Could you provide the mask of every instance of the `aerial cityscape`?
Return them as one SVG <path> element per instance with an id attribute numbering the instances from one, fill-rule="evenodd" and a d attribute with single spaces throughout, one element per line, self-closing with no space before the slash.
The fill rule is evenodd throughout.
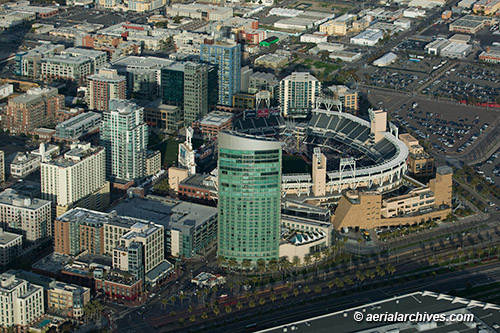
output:
<path id="1" fill-rule="evenodd" d="M 0 327 L 1 332 L 309 332 L 500 332 L 500 0 L 37 0 L 3 1 L 0 5 Z"/>

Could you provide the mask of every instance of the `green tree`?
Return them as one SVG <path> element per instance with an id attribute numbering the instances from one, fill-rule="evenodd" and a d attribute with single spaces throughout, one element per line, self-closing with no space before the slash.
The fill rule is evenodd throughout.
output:
<path id="1" fill-rule="evenodd" d="M 338 277 L 336 277 L 334 282 L 337 287 L 339 288 L 343 288 L 344 286 L 344 281 L 343 281 Z"/>
<path id="2" fill-rule="evenodd" d="M 298 288 L 294 288 L 293 291 L 294 296 L 297 297 L 299 293 L 299 289 Z"/>
<path id="3" fill-rule="evenodd" d="M 332 281 L 328 281 L 327 284 L 328 288 L 330 289 L 334 286 L 334 282 Z"/>
<path id="4" fill-rule="evenodd" d="M 281 293 L 283 299 L 286 300 L 287 297 L 288 299 L 288 293 L 285 291 L 283 291 L 282 294 Z"/>
<path id="5" fill-rule="evenodd" d="M 310 288 L 307 284 L 304 288 L 304 293 L 307 294 L 312 290 Z"/>
<path id="6" fill-rule="evenodd" d="M 320 293 L 322 290 L 321 286 L 320 285 L 316 285 L 314 289 L 314 290 L 316 293 Z"/>
<path id="7" fill-rule="evenodd" d="M 356 272 L 356 276 L 359 282 L 363 282 L 365 279 L 365 275 L 359 270 L 357 271 Z"/>
<path id="8" fill-rule="evenodd" d="M 257 264 L 257 268 L 260 274 L 260 278 L 262 281 L 262 273 L 265 272 L 266 268 L 266 262 L 262 259 L 258 259 Z"/>
<path id="9" fill-rule="evenodd" d="M 271 293 L 270 296 L 270 300 L 274 303 L 275 302 L 277 297 L 276 296 L 274 293 Z"/>
<path id="10" fill-rule="evenodd" d="M 230 269 L 234 270 L 237 266 L 238 264 L 236 260 L 237 259 L 231 258 L 230 258 L 228 262 L 228 264 L 230 268 Z"/>
<path id="11" fill-rule="evenodd" d="M 256 304 L 255 305 L 255 301 L 253 298 L 249 300 L 248 304 L 250 308 L 254 308 Z"/>
<path id="12" fill-rule="evenodd" d="M 180 319 L 179 317 L 179 325 L 182 326 L 184 325 L 185 321 L 185 319 L 181 317 Z"/>
<path id="13" fill-rule="evenodd" d="M 377 266 L 376 269 L 377 274 L 381 277 L 384 277 L 385 276 L 385 272 L 383 268 L 381 266 Z"/>
<path id="14" fill-rule="evenodd" d="M 295 272 L 297 276 L 298 270 L 298 268 L 301 262 L 300 258 L 298 256 L 294 256 L 292 259 L 292 263 L 295 268 Z"/>
<path id="15" fill-rule="evenodd" d="M 225 308 L 225 312 L 228 314 L 232 312 L 232 307 L 230 305 L 226 305 Z"/>
<path id="16" fill-rule="evenodd" d="M 391 264 L 387 264 L 386 267 L 387 274 L 388 273 L 392 275 L 394 274 L 396 270 L 394 266 Z"/>
<path id="17" fill-rule="evenodd" d="M 218 306 L 215 306 L 213 310 L 213 312 L 217 317 L 220 313 L 220 310 Z"/>
<path id="18" fill-rule="evenodd" d="M 168 303 L 167 299 L 165 298 L 163 298 L 161 302 L 162 306 L 162 309 L 165 310 Z"/>
<path id="19" fill-rule="evenodd" d="M 204 320 L 208 319 L 208 316 L 206 312 L 204 312 L 201 314 L 201 318 Z"/>
<path id="20" fill-rule="evenodd" d="M 249 270 L 251 266 L 251 261 L 248 259 L 244 259 L 242 262 L 242 266 L 245 270 Z"/>
<path id="21" fill-rule="evenodd" d="M 196 320 L 196 319 L 195 315 L 191 315 L 190 317 L 190 321 L 193 322 L 197 321 Z"/>
<path id="22" fill-rule="evenodd" d="M 265 303 L 265 300 L 262 296 L 259 300 L 259 303 L 262 307 Z"/>
<path id="23" fill-rule="evenodd" d="M 216 261 L 218 266 L 220 267 L 224 267 L 227 263 L 226 257 L 225 259 L 223 256 L 219 256 Z"/>
<path id="24" fill-rule="evenodd" d="M 236 308 L 238 311 L 242 309 L 243 307 L 243 305 L 241 301 L 238 301 L 236 305 Z"/>
<path id="25" fill-rule="evenodd" d="M 347 275 L 344 279 L 344 283 L 349 286 L 353 285 L 353 283 L 352 279 L 348 276 Z"/>

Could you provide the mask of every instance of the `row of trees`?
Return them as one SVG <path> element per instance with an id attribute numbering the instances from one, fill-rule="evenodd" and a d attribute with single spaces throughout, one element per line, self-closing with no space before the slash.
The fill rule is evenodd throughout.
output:
<path id="1" fill-rule="evenodd" d="M 209 312 L 205 311 L 198 316 L 203 320 L 208 319 L 210 312 L 217 316 L 224 312 L 228 314 L 232 313 L 234 309 L 241 311 L 246 306 L 251 309 L 259 305 L 263 306 L 269 301 L 274 303 L 280 295 L 282 300 L 286 300 L 291 296 L 297 298 L 301 293 L 308 296 L 313 290 L 316 294 L 320 294 L 323 290 L 322 285 L 311 286 L 307 285 L 300 289 L 289 284 L 288 286 L 290 289 L 277 294 L 272 290 L 268 298 L 260 295 L 256 290 L 252 292 L 248 291 L 245 294 L 246 302 L 244 303 L 241 299 L 234 305 L 220 305 L 213 303 L 209 305 Z M 393 265 L 389 264 L 384 267 L 378 265 L 374 271 L 368 270 L 363 271 L 358 270 L 355 275 L 356 283 L 361 283 L 367 279 L 374 279 L 376 276 L 383 277 L 389 274 L 391 275 L 395 273 L 395 269 Z M 355 280 L 348 275 L 342 278 L 338 277 L 325 283 L 327 288 L 331 290 L 334 286 L 342 290 L 345 287 L 349 287 L 355 284 Z M 193 308 L 189 305 L 188 312 L 190 313 L 189 317 L 178 319 L 181 326 L 185 324 L 187 320 L 194 323 L 197 319 L 196 314 L 192 314 Z M 176 311 L 171 311 L 170 314 L 173 318 L 177 315 Z M 217 287 L 211 291 L 215 293 L 217 291 Z M 208 294 L 210 291 L 208 290 L 204 293 Z M 171 301 L 175 301 L 174 297 Z M 165 306 L 168 303 L 164 302 Z"/>

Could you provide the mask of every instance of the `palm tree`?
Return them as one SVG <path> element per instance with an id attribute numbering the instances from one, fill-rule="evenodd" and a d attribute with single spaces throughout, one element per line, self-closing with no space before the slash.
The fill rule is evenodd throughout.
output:
<path id="1" fill-rule="evenodd" d="M 181 303 L 181 307 L 182 307 L 183 299 L 185 299 L 185 297 L 186 297 L 184 293 L 182 293 L 179 295 L 179 299 Z"/>
<path id="2" fill-rule="evenodd" d="M 243 305 L 241 301 L 238 301 L 236 305 L 236 307 L 238 311 L 242 309 L 243 307 Z"/>
<path id="3" fill-rule="evenodd" d="M 174 311 L 172 311 L 168 314 L 172 317 L 175 317 L 176 316 L 176 312 Z"/>
<path id="4" fill-rule="evenodd" d="M 386 266 L 386 270 L 390 275 L 391 273 L 391 275 L 395 273 L 396 269 L 395 268 L 392 264 L 387 264 Z"/>
<path id="5" fill-rule="evenodd" d="M 208 319 L 208 316 L 206 312 L 204 312 L 201 314 L 201 318 L 204 320 Z"/>
<path id="6" fill-rule="evenodd" d="M 268 267 L 271 272 L 273 278 L 274 278 L 274 274 L 278 269 L 279 267 L 278 262 L 275 258 L 269 260 Z"/>
<path id="7" fill-rule="evenodd" d="M 228 314 L 232 312 L 232 307 L 230 305 L 226 305 L 225 308 L 225 312 Z"/>
<path id="8" fill-rule="evenodd" d="M 181 317 L 180 319 L 179 317 L 179 325 L 182 326 L 184 325 L 185 321 L 185 319 Z"/>
<path id="9" fill-rule="evenodd" d="M 170 300 L 172 304 L 173 306 L 176 300 L 176 298 L 174 294 L 173 296 L 171 296 Z"/>
<path id="10" fill-rule="evenodd" d="M 301 262 L 300 258 L 298 256 L 294 256 L 292 260 L 292 263 L 295 268 L 295 275 L 299 274 L 298 273 L 298 268 Z"/>
<path id="11" fill-rule="evenodd" d="M 266 301 L 265 300 L 262 296 L 259 300 L 259 303 L 262 307 L 264 305 Z"/>
<path id="12" fill-rule="evenodd" d="M 320 293 L 322 290 L 321 286 L 320 285 L 316 285 L 314 289 L 314 290 L 316 293 Z"/>
<path id="13" fill-rule="evenodd" d="M 353 283 L 352 279 L 348 276 L 347 275 L 344 279 L 345 284 L 349 286 L 353 284 Z"/>
<path id="14" fill-rule="evenodd" d="M 191 315 L 190 317 L 190 321 L 193 322 L 197 321 L 196 320 L 196 319 L 195 315 Z"/>
<path id="15" fill-rule="evenodd" d="M 336 278 L 335 279 L 335 284 L 337 287 L 338 288 L 343 288 L 344 286 L 344 281 L 343 281 L 338 277 Z"/>
<path id="16" fill-rule="evenodd" d="M 188 312 L 191 313 L 192 313 L 193 309 L 192 305 L 190 304 L 188 307 Z"/>
<path id="17" fill-rule="evenodd" d="M 283 256 L 279 258 L 278 263 L 278 269 L 283 270 L 284 270 L 288 267 L 290 263 L 287 256 Z"/>
<path id="18" fill-rule="evenodd" d="M 363 282 L 365 279 L 365 275 L 359 270 L 357 271 L 356 272 L 356 276 L 359 282 Z"/>
<path id="19" fill-rule="evenodd" d="M 244 259 L 242 262 L 242 266 L 245 270 L 249 270 L 251 266 L 251 261 L 248 259 Z"/>
<path id="20" fill-rule="evenodd" d="M 218 287 L 215 285 L 211 288 L 212 292 L 212 299 L 215 300 L 217 291 L 218 291 Z"/>
<path id="21" fill-rule="evenodd" d="M 318 275 L 319 271 L 318 261 L 319 262 L 321 258 L 321 252 L 315 252 L 313 255 L 315 267 L 316 267 L 316 275 Z"/>
<path id="22" fill-rule="evenodd" d="M 321 252 L 316 252 L 311 256 L 313 256 L 315 263 L 316 265 L 321 258 L 322 254 Z"/>
<path id="23" fill-rule="evenodd" d="M 218 306 L 215 306 L 213 310 L 213 312 L 217 317 L 220 313 L 220 310 Z"/>
<path id="24" fill-rule="evenodd" d="M 304 258 L 304 262 L 306 266 L 309 266 L 311 263 L 312 259 L 310 255 L 306 255 Z"/>
<path id="25" fill-rule="evenodd" d="M 375 273 L 371 270 L 366 270 L 365 272 L 365 276 L 370 279 L 373 279 L 375 277 Z"/>
<path id="26" fill-rule="evenodd" d="M 384 277 L 385 275 L 385 273 L 384 268 L 383 270 L 381 266 L 377 266 L 376 269 L 377 273 L 380 277 Z"/>
<path id="27" fill-rule="evenodd" d="M 285 291 L 282 292 L 282 297 L 285 301 L 288 296 L 288 293 Z"/>
<path id="28" fill-rule="evenodd" d="M 307 294 L 312 290 L 310 288 L 307 284 L 304 288 L 304 293 Z"/>
<path id="29" fill-rule="evenodd" d="M 227 263 L 226 257 L 225 259 L 223 256 L 219 256 L 216 261 L 218 266 L 220 267 L 224 267 Z"/>
<path id="30" fill-rule="evenodd" d="M 297 297 L 299 293 L 299 289 L 298 288 L 294 288 L 293 291 L 294 296 Z"/>
<path id="31" fill-rule="evenodd" d="M 332 288 L 334 284 L 333 281 L 331 281 L 331 280 L 327 282 L 327 285 L 330 290 Z"/>
<path id="32" fill-rule="evenodd" d="M 254 299 L 250 299 L 248 303 L 250 308 L 254 308 L 256 304 L 255 305 L 255 301 Z"/>
<path id="33" fill-rule="evenodd" d="M 161 302 L 162 304 L 162 309 L 165 310 L 168 303 L 167 299 L 165 298 L 163 298 Z"/>
<path id="34" fill-rule="evenodd" d="M 228 262 L 228 266 L 229 266 L 231 270 L 233 270 L 237 267 L 238 263 L 236 259 L 232 258 L 230 258 Z"/>
<path id="35" fill-rule="evenodd" d="M 260 280 L 262 280 L 262 273 L 265 272 L 266 268 L 266 262 L 262 259 L 258 259 L 257 262 L 257 268 L 260 274 Z"/>
<path id="36" fill-rule="evenodd" d="M 274 293 L 271 293 L 270 296 L 270 300 L 274 303 L 275 302 L 277 297 L 276 296 Z"/>

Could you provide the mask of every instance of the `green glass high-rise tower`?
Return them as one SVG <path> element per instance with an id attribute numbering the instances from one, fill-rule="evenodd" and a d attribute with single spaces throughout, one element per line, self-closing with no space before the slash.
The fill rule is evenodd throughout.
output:
<path id="1" fill-rule="evenodd" d="M 279 258 L 279 236 L 281 208 L 281 166 L 282 158 L 281 143 L 275 140 L 232 132 L 220 132 L 218 138 L 219 149 L 218 162 L 218 216 L 219 220 L 218 229 L 218 256 L 228 260 L 235 259 L 240 263 L 244 260 L 250 260 L 254 264 L 260 259 L 267 260 Z"/>

